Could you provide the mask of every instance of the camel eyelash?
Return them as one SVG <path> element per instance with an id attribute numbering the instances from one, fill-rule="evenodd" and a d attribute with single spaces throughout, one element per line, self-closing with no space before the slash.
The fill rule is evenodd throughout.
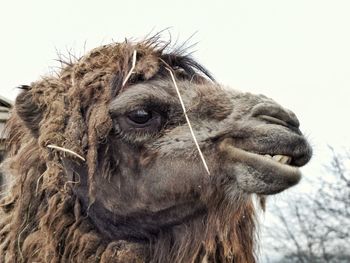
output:
<path id="1" fill-rule="evenodd" d="M 135 144 L 142 144 L 146 142 L 144 141 L 148 141 L 159 137 L 163 134 L 162 130 L 157 132 L 156 131 L 144 130 L 135 130 L 131 129 L 126 131 L 120 128 L 120 125 L 116 124 L 114 126 L 112 131 L 114 136 L 119 139 L 126 142 L 126 143 Z"/>

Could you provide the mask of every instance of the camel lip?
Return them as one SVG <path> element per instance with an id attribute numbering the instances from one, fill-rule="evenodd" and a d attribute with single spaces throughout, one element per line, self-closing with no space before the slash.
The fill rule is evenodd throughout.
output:
<path id="1" fill-rule="evenodd" d="M 224 151 L 228 149 L 230 149 L 231 152 L 234 151 L 240 152 L 242 154 L 246 153 L 245 154 L 250 156 L 251 157 L 255 156 L 255 158 L 259 158 L 260 161 L 276 164 L 278 164 L 284 166 L 299 167 L 303 165 L 301 165 L 293 164 L 299 159 L 298 155 L 292 154 L 281 153 L 263 152 L 252 151 L 245 149 L 240 148 L 235 146 L 232 139 L 230 138 L 225 138 L 219 145 L 219 149 Z"/>
<path id="2" fill-rule="evenodd" d="M 277 168 L 281 169 L 288 169 L 293 172 L 300 169 L 298 168 L 301 166 L 294 165 L 295 161 L 291 156 L 280 154 L 272 154 L 274 155 L 266 154 L 261 154 L 252 152 L 239 148 L 236 147 L 232 145 L 227 145 L 223 147 L 227 147 L 232 149 L 230 149 L 230 154 L 234 155 L 238 160 L 240 156 L 241 157 L 244 156 L 244 159 L 248 158 L 248 159 L 259 162 L 259 163 L 263 163 L 266 165 L 279 167 Z M 273 158 L 277 156 L 281 156 L 289 158 L 288 159 L 286 163 L 280 162 Z M 269 155 L 269 157 L 266 156 Z"/>
<path id="3" fill-rule="evenodd" d="M 282 147 L 278 147 L 278 143 L 270 149 L 263 145 L 259 147 L 258 145 L 246 147 L 244 144 L 240 143 L 237 145 L 234 138 L 227 137 L 222 140 L 219 144 L 226 144 L 230 145 L 235 148 L 239 149 L 248 153 L 255 154 L 263 157 L 266 159 L 272 159 L 282 164 L 291 166 L 296 167 L 301 167 L 307 164 L 310 160 L 312 156 L 312 149 L 309 144 L 303 136 L 298 136 L 289 138 L 289 144 L 286 148 L 285 142 Z M 279 160 L 281 156 L 286 157 L 281 160 Z"/>

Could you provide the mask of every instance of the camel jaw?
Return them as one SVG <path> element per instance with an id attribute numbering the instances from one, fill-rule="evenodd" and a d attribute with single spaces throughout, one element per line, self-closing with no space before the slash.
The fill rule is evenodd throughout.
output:
<path id="1" fill-rule="evenodd" d="M 233 171 L 238 187 L 247 192 L 268 195 L 277 193 L 297 184 L 300 180 L 302 176 L 299 167 L 290 165 L 293 161 L 292 156 L 280 155 L 276 155 L 272 156 L 267 154 L 263 155 L 251 152 L 235 147 L 230 139 L 224 139 L 219 146 L 220 151 L 225 152 L 231 164 L 229 166 L 229 173 Z"/>

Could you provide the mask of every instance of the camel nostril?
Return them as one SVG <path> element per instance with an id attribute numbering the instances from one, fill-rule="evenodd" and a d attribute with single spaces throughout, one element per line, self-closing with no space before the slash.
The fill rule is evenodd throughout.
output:
<path id="1" fill-rule="evenodd" d="M 296 116 L 292 111 L 284 109 L 281 107 L 277 105 L 265 104 L 261 105 L 261 104 L 256 106 L 253 110 L 253 116 L 271 123 L 280 125 L 288 127 L 294 129 L 298 129 L 300 125 L 299 121 Z"/>
<path id="2" fill-rule="evenodd" d="M 266 115 L 259 115 L 257 116 L 260 120 L 261 119 L 273 124 L 276 124 L 288 127 L 288 123 L 278 118 Z"/>

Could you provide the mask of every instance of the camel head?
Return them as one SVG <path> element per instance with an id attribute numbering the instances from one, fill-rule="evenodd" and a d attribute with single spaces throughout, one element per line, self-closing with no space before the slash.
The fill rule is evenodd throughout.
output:
<path id="1" fill-rule="evenodd" d="M 30 158 L 20 165 L 22 170 L 35 164 L 41 175 L 32 180 L 37 190 L 48 193 L 64 191 L 80 200 L 82 208 L 95 227 L 108 239 L 142 240 L 173 227 L 186 223 L 210 212 L 220 214 L 231 210 L 232 214 L 254 194 L 261 196 L 278 193 L 298 183 L 301 177 L 300 168 L 311 159 L 311 148 L 299 128 L 299 122 L 295 114 L 267 97 L 239 91 L 218 84 L 202 66 L 180 52 L 166 52 L 152 40 L 137 44 L 129 43 L 107 45 L 94 50 L 76 62 L 67 64 L 57 76 L 47 77 L 26 87 L 17 99 L 12 124 L 12 141 L 31 143 L 28 150 L 37 149 L 39 162 L 28 163 Z M 177 93 L 176 85 L 185 105 L 187 115 L 207 166 L 207 170 L 196 146 Z M 63 152 L 49 145 L 60 146 L 80 155 L 84 162 L 67 151 Z M 17 133 L 21 125 L 30 132 L 24 135 Z M 12 151 L 21 153 L 16 145 Z M 198 248 L 202 238 L 198 238 Z M 173 81 L 170 70 L 175 77 Z"/>

